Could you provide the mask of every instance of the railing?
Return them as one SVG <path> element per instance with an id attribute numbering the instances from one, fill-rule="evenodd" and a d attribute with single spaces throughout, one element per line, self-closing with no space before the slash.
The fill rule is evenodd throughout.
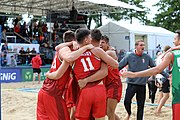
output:
<path id="1" fill-rule="evenodd" d="M 22 39 L 29 43 L 32 43 L 30 41 L 26 39 L 22 36 L 16 32 L 13 33 L 15 34 L 21 38 Z"/>
<path id="2" fill-rule="evenodd" d="M 16 43 L 16 36 L 6 36 L 6 41 L 8 41 L 8 38 L 14 38 L 14 43 Z"/>

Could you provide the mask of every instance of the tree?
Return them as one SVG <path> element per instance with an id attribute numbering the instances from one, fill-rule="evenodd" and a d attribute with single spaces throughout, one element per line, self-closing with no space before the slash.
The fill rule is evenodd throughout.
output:
<path id="1" fill-rule="evenodd" d="M 130 20 L 130 23 L 132 23 L 132 19 L 135 18 L 139 19 L 142 23 L 146 24 L 150 22 L 149 21 L 146 15 L 147 15 L 149 11 L 149 9 L 140 4 L 144 2 L 144 0 L 120 0 L 118 1 L 124 2 L 128 4 L 134 5 L 140 8 L 145 9 L 147 10 L 143 11 L 136 11 L 132 9 L 115 9 L 110 12 L 106 16 L 110 18 L 118 21 L 119 20 Z"/>
<path id="2" fill-rule="evenodd" d="M 180 29 L 179 27 L 180 25 L 180 4 L 179 0 L 160 0 L 157 4 L 153 5 L 159 7 L 158 11 L 161 13 L 155 15 L 154 21 L 155 21 L 154 25 L 157 26 L 159 26 L 167 29 L 171 31 L 177 31 L 175 30 Z"/>

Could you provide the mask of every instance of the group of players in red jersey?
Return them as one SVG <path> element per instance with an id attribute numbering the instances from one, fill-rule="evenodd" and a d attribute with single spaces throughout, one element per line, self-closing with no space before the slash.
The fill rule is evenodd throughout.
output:
<path id="1" fill-rule="evenodd" d="M 117 115 L 115 115 L 115 109 L 117 104 L 120 100 L 122 91 L 122 84 L 119 75 L 117 57 L 115 51 L 111 49 L 109 44 L 109 40 L 107 36 L 102 37 L 101 32 L 97 29 L 91 30 L 80 28 L 76 32 L 68 31 L 64 33 L 63 37 L 64 43 L 56 47 L 57 51 L 51 66 L 50 71 L 46 75 L 47 77 L 43 84 L 43 85 L 38 94 L 37 111 L 37 120 L 68 120 L 72 119 L 81 120 L 88 120 L 90 119 L 101 120 L 105 119 L 105 115 L 107 115 L 109 120 L 119 119 Z M 74 41 L 77 41 L 79 49 L 75 50 L 73 48 Z M 70 111 L 74 109 L 74 112 Z M 71 115 L 73 116 L 71 119 Z"/>

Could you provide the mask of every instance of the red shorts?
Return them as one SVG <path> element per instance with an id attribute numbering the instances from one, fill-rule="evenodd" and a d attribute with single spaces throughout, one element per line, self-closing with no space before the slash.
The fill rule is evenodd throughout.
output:
<path id="1" fill-rule="evenodd" d="M 173 120 L 179 120 L 180 118 L 180 113 L 179 115 L 180 107 L 180 103 L 176 103 L 178 104 L 173 104 L 172 109 L 173 107 Z"/>
<path id="2" fill-rule="evenodd" d="M 91 113 L 94 118 L 100 118 L 105 116 L 106 114 L 106 95 L 105 86 L 103 85 L 97 85 L 95 86 L 82 89 L 78 100 L 76 110 L 75 117 L 79 119 L 88 119 L 90 116 Z"/>
<path id="3" fill-rule="evenodd" d="M 122 83 L 119 84 L 119 85 L 116 83 L 113 83 L 109 84 L 107 87 L 106 85 L 106 90 L 107 98 L 109 98 L 116 99 L 118 103 L 120 101 L 122 93 Z"/>
<path id="4" fill-rule="evenodd" d="M 41 89 L 38 94 L 37 111 L 37 120 L 70 120 L 69 112 L 68 112 L 65 101 L 63 100 L 62 96 L 56 96 L 56 97 L 48 95 L 45 91 Z"/>
<path id="5" fill-rule="evenodd" d="M 71 108 L 71 107 L 75 106 L 75 104 L 73 100 L 72 87 L 72 83 L 73 79 L 70 79 L 68 84 L 67 85 L 66 91 L 64 97 L 64 98 L 66 102 L 67 108 Z"/>

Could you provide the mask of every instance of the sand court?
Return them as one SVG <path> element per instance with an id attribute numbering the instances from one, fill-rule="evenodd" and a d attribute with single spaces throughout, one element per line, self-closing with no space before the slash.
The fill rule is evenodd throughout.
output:
<path id="1" fill-rule="evenodd" d="M 18 83 L 2 83 L 1 86 L 1 104 L 2 120 L 36 120 L 36 110 L 37 98 L 38 92 L 42 85 L 42 81 L 41 84 L 36 84 L 38 83 L 33 84 L 32 82 L 20 82 Z M 150 120 L 154 119 L 159 120 L 171 120 L 172 115 L 171 106 L 171 96 L 168 100 L 165 105 L 162 109 L 162 113 L 158 117 L 154 115 L 154 112 L 157 106 L 157 91 L 156 96 L 155 104 L 151 104 L 149 99 L 148 98 L 148 87 L 147 89 L 147 94 L 145 107 L 144 114 L 144 120 Z M 122 120 L 124 119 L 127 113 L 126 112 L 123 103 L 124 93 L 123 94 L 122 98 L 117 107 L 116 112 L 121 119 Z M 136 104 L 135 97 L 133 98 L 132 107 L 132 113 L 131 120 L 136 120 Z M 123 84 L 123 92 L 125 91 L 125 87 L 126 85 L 124 82 Z"/>

